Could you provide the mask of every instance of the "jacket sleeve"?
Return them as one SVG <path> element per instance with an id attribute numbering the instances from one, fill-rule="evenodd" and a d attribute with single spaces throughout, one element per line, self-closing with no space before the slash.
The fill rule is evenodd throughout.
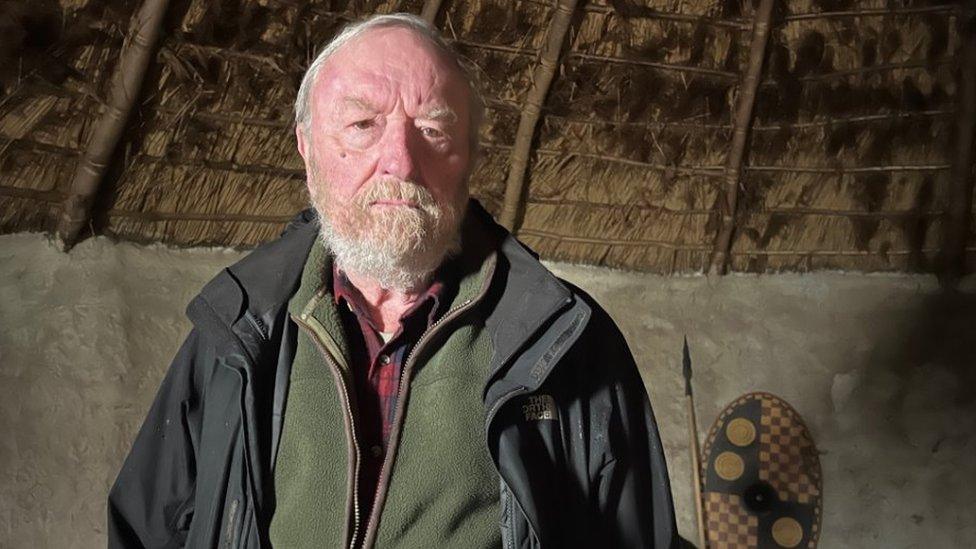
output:
<path id="1" fill-rule="evenodd" d="M 196 380 L 201 364 L 212 361 L 212 353 L 195 329 L 183 343 L 160 387 L 148 414 L 109 494 L 107 519 L 108 544 L 109 548 L 159 548 L 182 547 L 193 516 L 196 458 L 201 423 L 200 394 Z"/>
<path id="2" fill-rule="evenodd" d="M 625 339 L 608 315 L 595 305 L 592 322 L 597 323 L 591 352 L 596 351 L 600 357 L 593 357 L 595 363 L 601 364 L 601 388 L 598 392 L 604 399 L 599 419 L 605 438 L 600 467 L 590 490 L 605 525 L 605 535 L 612 547 L 639 547 L 670 548 L 679 546 L 668 473 L 662 445 L 645 386 Z"/>

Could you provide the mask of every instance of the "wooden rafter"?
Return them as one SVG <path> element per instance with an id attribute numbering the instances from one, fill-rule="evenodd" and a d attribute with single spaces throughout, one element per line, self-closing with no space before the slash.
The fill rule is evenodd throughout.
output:
<path id="1" fill-rule="evenodd" d="M 500 223 L 511 231 L 516 230 L 521 221 L 524 198 L 527 193 L 526 174 L 531 147 L 541 113 L 543 103 L 555 74 L 564 41 L 577 5 L 577 0 L 558 0 L 548 29 L 546 39 L 533 75 L 533 83 L 526 97 L 510 158 L 510 163 Z"/>
<path id="2" fill-rule="evenodd" d="M 751 27 L 747 21 L 731 18 L 723 18 L 719 19 L 684 13 L 678 13 L 661 10 L 645 9 L 637 8 L 638 15 L 631 13 L 620 14 L 612 5 L 587 3 L 582 9 L 589 13 L 613 15 L 620 15 L 627 18 L 635 18 L 671 21 L 699 25 L 704 25 L 730 28 L 736 31 L 747 30 Z"/>
<path id="3" fill-rule="evenodd" d="M 424 20 L 433 25 L 442 4 L 443 4 L 443 0 L 425 0 L 422 10 L 421 16 Z"/>
<path id="4" fill-rule="evenodd" d="M 113 77 L 104 109 L 96 123 L 86 151 L 79 160 L 66 198 L 63 204 L 57 230 L 58 237 L 64 250 L 70 249 L 75 243 L 81 230 L 89 220 L 93 201 L 102 182 L 113 153 L 120 139 L 139 94 L 146 71 L 152 59 L 168 5 L 168 0 L 146 0 L 131 22 L 127 43 L 123 47 Z"/>
<path id="5" fill-rule="evenodd" d="M 273 215 L 217 213 L 171 212 L 151 212 L 120 210 L 113 209 L 107 212 L 108 217 L 120 217 L 150 222 L 169 221 L 190 221 L 231 222 L 244 222 L 278 224 L 284 224 L 293 219 L 293 214 L 277 216 Z"/>
<path id="6" fill-rule="evenodd" d="M 976 28 L 971 24 L 965 36 L 961 54 L 959 98 L 959 113 L 957 120 L 955 157 L 952 165 L 949 202 L 946 219 L 946 228 L 944 233 L 942 265 L 940 278 L 944 286 L 952 287 L 965 271 L 966 242 L 970 232 L 974 181 L 974 140 L 976 140 Z"/>
<path id="7" fill-rule="evenodd" d="M 955 14 L 959 8 L 956 4 L 945 4 L 943 5 L 876 8 L 840 11 L 825 11 L 787 15 L 783 18 L 783 22 L 846 18 L 881 17 L 895 15 L 946 13 Z"/>
<path id="8" fill-rule="evenodd" d="M 721 224 L 714 246 L 709 269 L 709 274 L 724 274 L 726 269 L 734 232 L 739 188 L 746 144 L 761 75 L 769 33 L 774 0 L 762 0 L 755 14 L 748 67 L 740 85 L 735 114 L 731 144 L 726 161 L 724 192 L 720 200 Z"/>

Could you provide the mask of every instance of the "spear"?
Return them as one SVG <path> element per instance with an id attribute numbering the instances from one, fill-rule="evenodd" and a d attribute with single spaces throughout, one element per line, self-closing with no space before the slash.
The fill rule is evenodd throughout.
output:
<path id="1" fill-rule="evenodd" d="M 687 337 L 685 335 L 683 346 L 682 369 L 685 382 L 685 392 L 689 423 L 690 445 L 693 487 L 693 492 L 695 499 L 696 515 L 700 549 L 706 549 L 706 541 L 703 517 L 700 470 L 700 462 L 699 445 L 692 387 L 691 383 L 692 375 L 692 369 Z"/>

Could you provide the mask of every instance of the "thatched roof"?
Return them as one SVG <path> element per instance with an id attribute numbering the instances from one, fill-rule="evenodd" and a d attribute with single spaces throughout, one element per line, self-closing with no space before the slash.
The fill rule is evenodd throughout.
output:
<path id="1" fill-rule="evenodd" d="M 744 154 L 728 264 L 736 271 L 847 269 L 870 271 L 935 269 L 953 197 L 952 167 L 957 136 L 962 43 L 973 24 L 972 2 L 943 4 L 921 1 L 777 0 Z M 755 11 L 750 1 L 580 0 L 532 139 L 520 238 L 545 258 L 665 273 L 707 270 L 723 222 L 720 214 L 738 93 L 749 63 Z M 88 230 L 127 239 L 189 245 L 253 246 L 276 236 L 286 220 L 306 204 L 303 166 L 295 148 L 290 109 L 308 59 L 344 24 L 369 14 L 396 11 L 422 13 L 424 0 L 377 1 L 187 0 L 169 6 L 155 59 L 94 204 Z M 0 6 L 0 231 L 53 230 L 77 163 L 92 134 L 136 6 L 120 0 L 38 0 L 28 3 L 6 1 Z M 484 73 L 489 110 L 482 134 L 483 158 L 472 179 L 473 192 L 495 215 L 500 213 L 517 130 L 555 5 L 545 0 L 444 0 L 435 22 Z M 976 270 L 976 239 L 969 219 L 965 251 L 970 271 Z"/>

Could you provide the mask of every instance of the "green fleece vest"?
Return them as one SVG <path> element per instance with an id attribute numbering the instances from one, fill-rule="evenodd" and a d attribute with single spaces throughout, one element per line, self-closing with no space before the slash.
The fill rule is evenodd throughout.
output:
<path id="1" fill-rule="evenodd" d="M 465 314 L 456 322 L 451 322 L 439 330 L 419 357 L 403 396 L 406 402 L 398 447 L 389 449 L 393 463 L 376 535 L 375 547 L 500 547 L 498 476 L 485 445 L 484 410 L 481 396 L 491 353 L 490 341 L 476 314 Z M 270 527 L 270 538 L 274 548 L 342 547 L 347 535 L 347 507 L 352 507 L 353 467 L 357 456 L 348 419 L 356 404 L 351 372 L 334 375 L 350 365 L 349 350 L 331 292 L 331 259 L 317 240 L 306 264 L 299 290 L 290 302 L 289 310 L 301 325 L 287 398 L 282 435 L 274 472 L 276 508 Z M 449 311 L 476 296 L 487 278 L 488 262 L 468 267 Z M 358 518 L 361 538 L 369 518 L 364 516 Z M 331 365 L 320 346 L 337 359 Z M 358 429 L 353 416 L 352 431 Z"/>

